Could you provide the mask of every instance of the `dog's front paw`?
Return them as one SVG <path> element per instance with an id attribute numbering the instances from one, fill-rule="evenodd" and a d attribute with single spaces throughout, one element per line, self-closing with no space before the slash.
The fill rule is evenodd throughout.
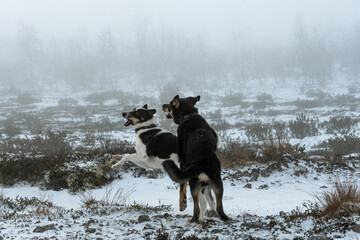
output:
<path id="1" fill-rule="evenodd" d="M 125 156 L 123 155 L 112 155 L 111 161 L 112 160 L 119 161 L 120 160 Z"/>
<path id="2" fill-rule="evenodd" d="M 117 163 L 111 166 L 112 169 L 115 169 L 120 168 L 123 164 L 120 162 Z"/>
<path id="3" fill-rule="evenodd" d="M 124 159 L 121 159 L 125 156 L 123 155 L 113 155 L 111 159 L 112 160 L 119 161 L 111 166 L 112 169 L 116 169 L 120 167 L 125 163 Z"/>

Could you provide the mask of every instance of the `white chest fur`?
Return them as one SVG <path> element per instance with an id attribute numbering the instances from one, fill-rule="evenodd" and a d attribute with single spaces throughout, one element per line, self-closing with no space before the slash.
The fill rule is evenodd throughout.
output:
<path id="1" fill-rule="evenodd" d="M 137 155 L 141 158 L 147 158 L 146 148 L 145 144 L 144 144 L 139 136 L 141 135 L 138 132 L 137 136 L 136 147 L 135 147 Z"/>

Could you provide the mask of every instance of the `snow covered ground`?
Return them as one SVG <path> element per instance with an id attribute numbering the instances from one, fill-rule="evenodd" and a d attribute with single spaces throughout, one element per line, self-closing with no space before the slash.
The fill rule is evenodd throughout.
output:
<path id="1" fill-rule="evenodd" d="M 14 199 L 17 196 L 49 199 L 58 206 L 64 208 L 63 212 L 56 217 L 36 216 L 29 217 L 25 216 L 13 219 L 0 221 L 0 235 L 5 239 L 42 239 L 54 237 L 58 239 L 137 239 L 145 238 L 148 231 L 151 240 L 156 238 L 156 230 L 162 229 L 173 236 L 176 231 L 181 229 L 185 236 L 194 234 L 199 237 L 210 237 L 222 239 L 293 239 L 297 237 L 309 237 L 308 230 L 314 227 L 314 223 L 310 221 L 299 221 L 299 225 L 291 225 L 285 228 L 280 227 L 283 220 L 281 214 L 288 213 L 299 207 L 303 209 L 302 204 L 309 201 L 314 202 L 317 194 L 331 188 L 335 180 L 348 181 L 360 183 L 360 172 L 359 165 L 355 172 L 339 169 L 330 174 L 319 173 L 312 167 L 303 162 L 299 162 L 300 167 L 308 170 L 307 175 L 295 176 L 293 171 L 299 167 L 294 165 L 282 171 L 276 171 L 268 177 L 261 177 L 256 181 L 237 180 L 228 176 L 236 174 L 236 170 L 228 170 L 223 172 L 225 190 L 224 199 L 224 207 L 226 212 L 234 220 L 229 223 L 224 223 L 217 218 L 206 217 L 201 224 L 190 224 L 186 221 L 192 214 L 192 206 L 191 197 L 189 197 L 187 209 L 183 212 L 179 212 L 177 204 L 178 200 L 177 184 L 172 183 L 168 177 L 164 176 L 158 179 L 138 178 L 132 177 L 130 173 L 125 174 L 121 180 L 117 180 L 108 186 L 85 193 L 94 197 L 100 201 L 111 188 L 113 195 L 119 187 L 130 194 L 125 196 L 129 208 L 113 209 L 101 214 L 93 209 L 89 210 L 83 209 L 80 195 L 73 195 L 65 191 L 43 191 L 36 187 L 20 186 L 2 189 L 3 194 Z M 171 209 L 151 212 L 135 211 L 130 206 L 135 203 L 142 205 L 156 206 L 171 205 Z M 328 237 L 334 236 L 338 239 L 359 239 L 360 234 L 350 230 L 344 234 L 340 232 L 329 233 Z M 34 230 L 44 226 L 50 226 L 49 230 L 38 233 Z M 268 228 L 270 221 L 276 221 L 279 227 L 271 229 Z M 149 216 L 150 220 L 143 222 L 138 218 L 142 215 Z M 265 224 L 261 227 L 252 226 L 256 223 Z M 251 188 L 245 187 L 246 183 L 251 184 Z M 360 220 L 358 216 L 356 221 L 360 224 Z M 248 170 L 254 169 L 253 165 Z"/>
<path id="2" fill-rule="evenodd" d="M 336 180 L 353 182 L 360 185 L 359 154 L 355 153 L 352 162 L 347 163 L 352 169 L 337 166 L 321 171 L 316 164 L 305 161 L 289 162 L 264 175 L 251 179 L 252 170 L 268 171 L 266 164 L 253 163 L 238 169 L 228 169 L 223 171 L 225 191 L 224 196 L 224 210 L 234 220 L 225 224 L 217 218 L 207 217 L 200 224 L 190 224 L 186 221 L 192 214 L 193 205 L 189 193 L 188 206 L 184 213 L 178 210 L 178 185 L 174 183 L 164 174 L 160 178 L 133 177 L 131 171 L 122 172 L 122 177 L 103 187 L 87 191 L 83 194 L 72 194 L 65 190 L 58 191 L 50 190 L 45 191 L 27 184 L 18 184 L 12 187 L 0 187 L 0 196 L 12 198 L 21 197 L 34 197 L 52 202 L 58 207 L 51 207 L 47 214 L 33 213 L 34 208 L 29 207 L 16 211 L 16 217 L 0 218 L 0 239 L 159 239 L 167 239 L 166 234 L 172 239 L 197 239 L 190 236 L 195 236 L 201 239 L 345 239 L 360 240 L 360 217 L 345 218 L 338 222 L 328 222 L 324 226 L 310 218 L 290 221 L 286 218 L 294 211 L 305 211 L 304 203 L 315 202 L 318 194 L 331 188 Z M 90 104 L 83 97 L 90 93 L 65 93 L 61 92 L 51 96 L 45 94 L 41 96 L 41 102 L 26 106 L 14 103 L 14 97 L 5 97 L 0 101 L 1 120 L 16 117 L 16 113 L 40 114 L 43 125 L 57 129 L 67 128 L 77 140 L 75 145 L 82 145 L 86 134 L 80 127 L 86 119 L 88 124 L 99 125 L 102 118 L 107 117 L 118 124 L 123 124 L 120 113 L 126 108 L 116 100 L 106 101 L 104 105 Z M 220 109 L 220 116 L 232 126 L 240 126 L 218 131 L 225 135 L 240 141 L 250 141 L 245 130 L 248 125 L 257 121 L 264 123 L 294 120 L 299 113 L 304 112 L 309 116 L 318 117 L 320 121 L 325 121 L 334 116 L 344 116 L 359 117 L 359 106 L 325 106 L 317 108 L 299 109 L 290 103 L 299 99 L 314 99 L 300 92 L 298 88 L 281 88 L 275 90 L 266 85 L 263 91 L 272 95 L 275 104 L 258 109 L 252 106 L 244 108 L 237 106 L 224 107 L 218 99 L 206 101 L 206 97 L 199 102 L 200 113 L 208 116 Z M 110 191 L 112 195 L 119 189 L 125 189 L 124 206 L 100 206 L 96 208 L 85 208 L 83 202 L 85 196 L 92 196 L 100 202 Z M 334 136 L 320 129 L 320 134 L 299 139 L 291 138 L 290 143 L 304 145 L 307 151 L 314 149 L 318 144 Z M 111 129 L 101 132 L 98 128 L 94 134 L 107 134 L 114 138 L 134 142 L 135 136 L 132 129 L 125 129 L 121 126 L 117 129 Z M 87 111 L 84 116 L 72 108 L 70 113 L 67 109 L 55 109 L 60 98 L 75 98 L 78 106 Z M 246 95 L 245 100 L 250 104 L 255 103 L 259 89 L 255 87 L 242 92 Z M 348 94 L 348 88 L 330 87 L 325 91 L 334 96 L 341 94 Z M 20 137 L 31 137 L 35 135 L 22 126 Z M 225 96 L 229 93 L 224 90 L 207 93 L 211 96 Z M 12 210 L 3 204 L 0 208 L 1 213 Z M 360 131 L 358 123 L 351 132 L 357 135 Z M 196 95 L 196 92 L 183 91 L 183 95 Z M 326 226 L 326 234 L 316 229 Z M 359 99 L 360 93 L 356 93 L 351 96 Z M 154 97 L 154 92 L 144 92 Z M 161 122 L 161 112 L 156 115 Z M 215 125 L 217 120 L 208 119 Z M 348 226 L 341 229 L 340 224 Z"/>

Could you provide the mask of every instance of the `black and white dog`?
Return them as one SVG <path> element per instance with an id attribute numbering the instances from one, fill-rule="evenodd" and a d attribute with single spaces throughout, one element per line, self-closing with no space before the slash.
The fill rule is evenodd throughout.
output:
<path id="1" fill-rule="evenodd" d="M 159 168 L 163 169 L 162 162 L 169 159 L 179 167 L 179 161 L 177 151 L 177 137 L 171 133 L 159 127 L 154 117 L 156 110 L 154 109 L 148 109 L 147 104 L 142 107 L 136 108 L 130 112 L 125 112 L 121 115 L 127 120 L 124 125 L 127 126 L 132 126 L 135 130 L 137 136 L 136 143 L 136 153 L 120 155 L 114 155 L 112 158 L 119 161 L 111 167 L 114 169 L 121 167 L 125 162 L 130 161 L 143 168 Z M 186 196 L 187 182 L 183 182 L 180 186 L 179 207 L 181 212 L 187 208 L 187 198 Z M 215 208 L 215 203 L 211 196 L 202 196 L 203 206 L 205 203 L 205 210 L 206 208 L 206 202 L 204 198 L 205 197 L 211 208 L 213 211 Z"/>
<path id="2" fill-rule="evenodd" d="M 167 159 L 171 159 L 179 166 L 176 144 L 176 136 L 169 132 L 159 127 L 153 115 L 156 113 L 156 109 L 148 109 L 147 104 L 142 107 L 136 108 L 130 112 L 123 112 L 122 116 L 127 119 L 124 125 L 127 126 L 133 126 L 137 135 L 136 144 L 136 153 L 132 154 L 116 155 L 113 156 L 114 159 L 122 159 L 111 167 L 113 168 L 120 168 L 126 161 L 130 161 L 143 168 L 162 168 L 162 162 Z"/>
<path id="3" fill-rule="evenodd" d="M 210 199 L 212 189 L 216 197 L 216 210 L 222 220 L 226 221 L 231 219 L 224 213 L 222 201 L 223 193 L 223 183 L 221 177 L 221 171 L 220 162 L 216 154 L 218 141 L 218 137 L 214 130 L 209 126 L 205 119 L 198 114 L 198 109 L 193 106 L 200 100 L 200 96 L 195 97 L 181 98 L 177 95 L 169 104 L 164 104 L 163 109 L 167 113 L 167 118 L 172 118 L 175 123 L 179 125 L 177 130 L 178 142 L 178 153 L 181 169 L 179 169 L 178 164 L 171 160 L 167 160 L 162 163 L 165 170 L 169 175 L 172 180 L 181 184 L 187 182 L 189 182 L 191 192 L 194 204 L 194 213 L 191 221 L 196 222 L 204 216 L 206 208 L 204 210 L 201 197 L 202 193 Z"/>

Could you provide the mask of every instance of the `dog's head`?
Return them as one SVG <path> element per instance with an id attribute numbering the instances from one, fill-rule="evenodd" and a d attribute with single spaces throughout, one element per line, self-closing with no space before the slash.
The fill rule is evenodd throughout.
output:
<path id="1" fill-rule="evenodd" d="M 134 126 L 148 121 L 152 119 L 154 114 L 156 113 L 156 110 L 154 109 L 148 109 L 148 107 L 146 103 L 143 107 L 135 108 L 133 111 L 129 112 L 123 112 L 122 115 L 127 120 L 124 124 L 124 126 L 130 126 L 130 125 Z"/>
<path id="2" fill-rule="evenodd" d="M 167 113 L 166 117 L 168 118 L 172 118 L 176 124 L 179 124 L 184 118 L 184 117 L 193 113 L 197 113 L 198 112 L 197 108 L 194 107 L 196 103 L 200 100 L 200 96 L 194 97 L 180 98 L 177 94 L 172 101 L 168 104 L 163 104 L 162 108 Z"/>

